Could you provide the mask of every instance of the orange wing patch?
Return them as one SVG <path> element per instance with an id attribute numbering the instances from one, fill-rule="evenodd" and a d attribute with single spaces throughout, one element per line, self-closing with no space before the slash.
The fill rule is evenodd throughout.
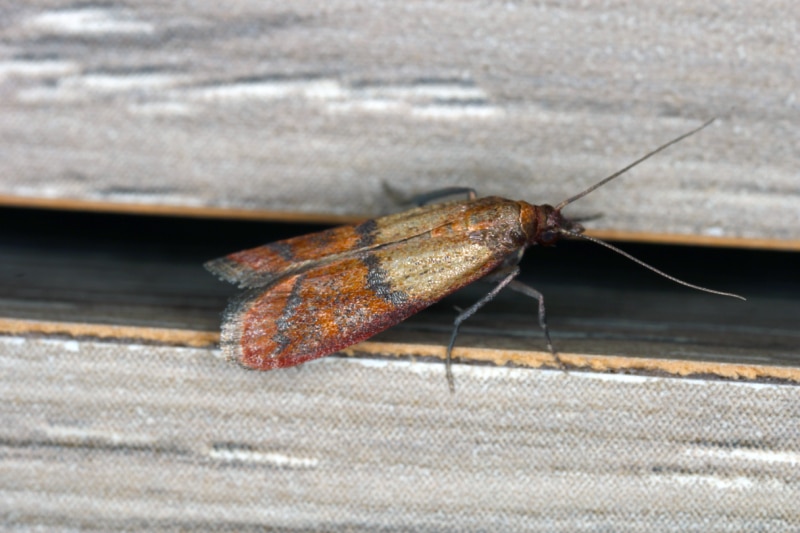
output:
<path id="1" fill-rule="evenodd" d="M 265 370 L 296 365 L 331 353 L 366 339 L 397 323 L 493 270 L 503 260 L 492 249 L 464 238 L 459 234 L 434 238 L 427 234 L 400 243 L 386 245 L 371 251 L 317 265 L 302 272 L 283 277 L 266 289 L 253 289 L 231 302 L 226 312 L 221 339 L 221 346 L 225 356 L 251 368 Z M 409 256 L 409 245 L 415 252 Z"/>
<path id="2" fill-rule="evenodd" d="M 370 227 L 369 222 L 355 226 L 343 226 L 308 235 L 301 236 L 238 252 L 207 262 L 204 266 L 225 281 L 237 284 L 242 288 L 265 286 L 285 275 L 303 270 L 316 261 L 327 256 L 334 256 L 357 249 L 370 239 Z"/>
<path id="3" fill-rule="evenodd" d="M 248 367 L 263 370 L 297 365 L 308 360 L 321 357 L 366 338 L 400 321 L 408 315 L 398 316 L 398 306 L 409 302 L 406 295 L 396 291 L 382 290 L 375 283 L 380 274 L 364 260 L 357 258 L 349 258 L 316 267 L 306 272 L 286 277 L 266 290 L 252 290 L 231 303 L 227 311 L 221 339 L 221 346 L 226 356 Z M 367 285 L 372 277 L 373 288 Z"/>

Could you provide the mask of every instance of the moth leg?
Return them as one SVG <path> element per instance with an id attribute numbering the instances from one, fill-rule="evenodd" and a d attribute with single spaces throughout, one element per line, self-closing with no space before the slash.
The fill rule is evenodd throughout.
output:
<path id="1" fill-rule="evenodd" d="M 548 349 L 553 356 L 559 368 L 564 369 L 564 365 L 558 354 L 555 350 L 552 343 L 546 320 L 546 314 L 543 294 L 532 287 L 518 281 L 511 281 L 508 286 L 511 289 L 538 300 L 538 311 L 539 323 L 544 333 Z"/>
<path id="2" fill-rule="evenodd" d="M 466 195 L 467 199 L 472 200 L 476 198 L 477 196 L 475 189 L 464 187 L 448 187 L 413 196 L 409 201 L 409 203 L 419 206 L 423 206 L 449 196 Z"/>
<path id="3" fill-rule="evenodd" d="M 512 283 L 514 279 L 520 272 L 519 266 L 515 266 L 503 272 L 496 271 L 491 275 L 491 279 L 501 278 L 493 289 L 477 302 L 465 310 L 461 311 L 454 321 L 454 328 L 447 348 L 446 357 L 446 374 L 449 388 L 451 393 L 455 392 L 454 378 L 451 366 L 452 352 L 460 325 L 467 319 L 476 313 L 482 307 L 494 298 L 503 288 Z"/>

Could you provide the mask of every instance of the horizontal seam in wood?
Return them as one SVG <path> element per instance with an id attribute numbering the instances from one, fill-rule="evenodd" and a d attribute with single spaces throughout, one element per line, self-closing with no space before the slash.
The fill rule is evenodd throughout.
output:
<path id="1" fill-rule="evenodd" d="M 328 224 L 351 224 L 364 221 L 368 217 L 360 216 L 264 210 L 254 210 L 237 208 L 180 206 L 71 199 L 57 199 L 0 195 L 0 206 L 13 207 L 95 212 L 149 216 L 169 216 L 220 219 Z M 593 237 L 608 240 L 647 243 L 756 249 L 783 251 L 800 251 L 800 240 L 793 240 L 678 234 L 668 234 L 596 229 L 587 229 L 586 234 Z"/>
<path id="2" fill-rule="evenodd" d="M 659 373 L 676 376 L 712 376 L 723 379 L 764 380 L 777 380 L 800 383 L 800 368 L 773 366 L 691 361 L 588 354 L 560 353 L 559 357 L 570 369 L 603 372 Z M 192 347 L 210 347 L 219 343 L 219 334 L 215 332 L 164 328 L 0 318 L 0 335 L 30 335 L 63 336 L 104 340 L 132 340 L 162 344 Z M 490 363 L 500 367 L 509 364 L 530 368 L 553 367 L 553 358 L 549 352 L 475 348 L 456 348 L 453 353 L 454 357 L 469 361 Z M 444 359 L 445 347 L 437 345 L 371 342 L 367 341 L 340 351 L 347 356 L 364 355 L 386 357 L 428 357 Z"/>

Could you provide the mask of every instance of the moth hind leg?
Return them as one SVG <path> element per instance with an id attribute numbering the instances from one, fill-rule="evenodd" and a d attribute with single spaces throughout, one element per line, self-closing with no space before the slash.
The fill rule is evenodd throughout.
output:
<path id="1" fill-rule="evenodd" d="M 446 197 L 464 195 L 469 200 L 473 200 L 478 197 L 475 189 L 467 187 L 448 187 L 446 188 L 438 189 L 417 195 L 416 195 L 409 199 L 409 203 L 419 206 L 423 206 L 431 203 L 435 203 L 440 200 Z"/>
<path id="2" fill-rule="evenodd" d="M 438 203 L 450 197 L 463 196 L 468 200 L 473 200 L 477 198 L 477 193 L 475 189 L 468 187 L 449 187 L 433 190 L 425 193 L 409 196 L 394 188 L 389 184 L 385 182 L 382 183 L 385 194 L 397 204 L 406 206 L 421 207 Z"/>

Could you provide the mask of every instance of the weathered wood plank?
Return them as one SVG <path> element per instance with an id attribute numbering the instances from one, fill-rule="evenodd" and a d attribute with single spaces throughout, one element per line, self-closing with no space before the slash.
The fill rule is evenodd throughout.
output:
<path id="1" fill-rule="evenodd" d="M 614 376 L 457 365 L 458 394 L 449 395 L 440 364 L 326 358 L 295 369 L 265 373 L 247 372 L 209 357 L 209 350 L 0 337 L 3 371 L 0 376 L 0 514 L 5 528 L 65 530 L 246 530 L 269 526 L 307 530 L 529 530 L 534 531 L 645 530 L 790 530 L 798 526 L 800 387 L 647 377 Z"/>
<path id="2" fill-rule="evenodd" d="M 793 2 L 769 4 L 750 0 L 699 6 L 665 1 L 641 3 L 346 2 L 260 2 L 168 4 L 158 2 L 61 4 L 39 0 L 5 6 L 0 34 L 0 195 L 175 206 L 222 207 L 359 215 L 381 213 L 395 207 L 385 194 L 385 182 L 404 192 L 418 192 L 455 184 L 475 187 L 483 193 L 519 197 L 536 202 L 557 202 L 709 116 L 721 117 L 713 128 L 667 152 L 616 184 L 583 200 L 573 211 L 605 214 L 594 226 L 619 231 L 800 241 L 798 103 L 800 40 Z"/>
<path id="3" fill-rule="evenodd" d="M 571 362 L 596 369 L 565 372 L 495 366 L 505 358 L 534 367 L 546 358 L 532 303 L 505 295 L 463 327 L 458 353 L 472 364 L 456 364 L 457 395 L 449 396 L 436 350 L 448 339 L 453 313 L 450 303 L 382 335 L 377 353 L 406 346 L 411 359 L 329 358 L 279 372 L 249 373 L 215 358 L 212 343 L 226 297 L 234 291 L 204 273 L 199 264 L 252 238 L 229 233 L 219 237 L 198 219 L 182 239 L 158 240 L 165 226 L 130 219 L 136 238 L 91 233 L 94 219 L 72 228 L 62 218 L 45 226 L 62 231 L 42 239 L 3 218 L 0 254 L 0 523 L 5 530 L 335 530 L 795 530 L 800 521 L 798 358 L 796 257 L 734 254 L 716 260 L 698 250 L 653 262 L 692 281 L 746 294 L 747 304 L 669 289 L 591 253 L 554 264 L 547 253 L 532 256 L 525 275 L 546 294 L 554 340 Z M 592 225 L 622 238 L 675 239 L 797 249 L 800 245 L 799 35 L 794 4 L 740 0 L 729 4 L 442 2 L 296 2 L 68 3 L 37 0 L 0 7 L 0 204 L 228 217 L 369 215 L 397 209 L 385 186 L 406 194 L 457 184 L 536 202 L 556 202 L 710 116 L 721 117 L 713 127 L 575 206 L 574 213 L 605 215 Z M 674 379 L 686 371 L 715 379 Z M 474 301 L 479 286 L 454 303 Z M 250 245 L 275 239 L 268 231 Z M 601 372 L 642 372 L 636 377 Z"/>

